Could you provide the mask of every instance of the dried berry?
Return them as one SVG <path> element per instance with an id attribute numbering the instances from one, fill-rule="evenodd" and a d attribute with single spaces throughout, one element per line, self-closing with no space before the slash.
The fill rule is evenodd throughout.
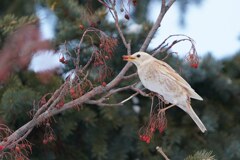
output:
<path id="1" fill-rule="evenodd" d="M 62 63 L 64 63 L 65 59 L 66 58 L 62 57 L 58 60 Z"/>
<path id="2" fill-rule="evenodd" d="M 84 30 L 85 26 L 84 28 L 84 25 L 80 24 L 79 27 L 81 30 Z"/>
<path id="3" fill-rule="evenodd" d="M 52 134 L 51 136 L 50 134 L 49 139 L 50 142 L 54 140 L 54 136 Z"/>
<path id="4" fill-rule="evenodd" d="M 134 6 L 138 5 L 137 4 L 137 0 L 132 0 Z"/>
<path id="5" fill-rule="evenodd" d="M 66 61 L 64 57 L 62 57 L 58 60 L 62 63 L 65 64 L 67 64 L 67 59 Z"/>
<path id="6" fill-rule="evenodd" d="M 125 14 L 124 18 L 125 16 L 125 19 L 129 20 L 130 18 L 128 14 Z"/>
<path id="7" fill-rule="evenodd" d="M 104 56 L 104 57 L 107 61 L 109 58 L 109 56 Z"/>
<path id="8" fill-rule="evenodd" d="M 21 148 L 24 148 L 22 149 L 26 148 L 26 145 L 25 144 L 21 144 Z"/>
<path id="9" fill-rule="evenodd" d="M 48 140 L 47 139 L 43 139 L 43 144 L 47 144 L 48 142 Z"/>

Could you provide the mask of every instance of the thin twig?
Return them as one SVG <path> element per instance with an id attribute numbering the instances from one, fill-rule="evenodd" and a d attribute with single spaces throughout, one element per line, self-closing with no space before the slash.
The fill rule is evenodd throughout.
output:
<path id="1" fill-rule="evenodd" d="M 110 3 L 112 4 L 112 8 L 115 19 L 115 25 L 121 38 L 123 43 L 128 50 L 129 46 L 125 38 L 121 29 L 119 25 L 119 20 L 118 15 L 116 10 L 115 5 L 114 3 Z"/>
<path id="2" fill-rule="evenodd" d="M 101 0 L 97 0 L 107 8 L 111 9 L 111 7 L 105 2 Z"/>
<path id="3" fill-rule="evenodd" d="M 133 94 L 119 103 L 123 104 L 125 103 L 140 93 L 137 92 Z"/>
<path id="4" fill-rule="evenodd" d="M 138 75 L 137 72 L 134 73 L 127 76 L 125 76 L 124 75 L 123 80 L 128 80 L 132 78 L 134 78 Z"/>
<path id="5" fill-rule="evenodd" d="M 99 106 L 106 107 L 108 107 L 123 106 L 123 103 L 111 103 L 113 104 L 109 103 L 103 103 L 98 100 L 89 100 L 83 103 L 88 104 L 95 105 Z"/>
<path id="6" fill-rule="evenodd" d="M 165 159 L 166 160 L 170 160 L 164 152 L 163 153 L 162 147 L 157 146 L 156 149 Z"/>
<path id="7" fill-rule="evenodd" d="M 156 21 L 152 27 L 143 44 L 141 48 L 140 47 L 140 51 L 145 51 L 149 45 L 158 28 L 161 26 L 161 22 L 162 22 L 164 16 L 168 10 L 171 6 L 176 0 L 170 0 L 168 4 L 166 6 L 166 1 L 164 0 L 162 0 L 162 3 L 160 12 Z"/>

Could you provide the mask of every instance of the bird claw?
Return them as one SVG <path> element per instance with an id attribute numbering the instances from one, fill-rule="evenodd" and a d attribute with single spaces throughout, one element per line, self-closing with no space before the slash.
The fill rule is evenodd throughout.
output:
<path id="1" fill-rule="evenodd" d="M 164 97 L 158 94 L 157 96 L 159 100 L 160 99 L 163 103 L 164 101 L 164 104 L 169 104 L 169 102 L 164 99 Z"/>
<path id="2" fill-rule="evenodd" d="M 147 94 L 149 97 L 156 97 L 162 101 L 166 104 L 169 104 L 169 102 L 165 101 L 163 96 L 158 94 L 159 93 L 151 92 Z"/>
<path id="3" fill-rule="evenodd" d="M 147 94 L 149 97 L 153 97 L 157 96 L 157 93 L 153 92 L 151 92 Z"/>

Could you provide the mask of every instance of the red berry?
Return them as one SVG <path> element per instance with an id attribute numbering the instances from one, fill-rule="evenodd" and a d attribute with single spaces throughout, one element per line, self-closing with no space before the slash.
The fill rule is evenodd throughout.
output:
<path id="1" fill-rule="evenodd" d="M 107 85 L 106 82 L 102 82 L 102 86 L 105 87 Z"/>
<path id="2" fill-rule="evenodd" d="M 108 52 L 112 57 L 113 53 L 110 49 Z"/>
<path id="3" fill-rule="evenodd" d="M 46 100 L 44 96 L 40 101 L 40 106 L 44 105 L 44 103 L 45 105 L 47 101 Z"/>
<path id="4" fill-rule="evenodd" d="M 0 151 L 2 151 L 5 147 L 1 145 L 0 146 Z"/>
<path id="5" fill-rule="evenodd" d="M 56 105 L 56 109 L 57 107 L 58 109 L 62 107 L 63 105 L 64 107 L 64 101 L 62 100 Z"/>
<path id="6" fill-rule="evenodd" d="M 20 152 L 20 150 L 19 146 L 16 146 L 15 149 L 17 152 Z"/>
<path id="7" fill-rule="evenodd" d="M 159 132 L 162 133 L 163 133 L 163 132 L 165 128 L 166 127 L 162 126 L 158 128 Z"/>
<path id="8" fill-rule="evenodd" d="M 54 136 L 52 134 L 50 137 L 49 135 L 49 140 L 50 142 L 54 140 Z"/>
<path id="9" fill-rule="evenodd" d="M 25 148 L 27 146 L 25 144 L 21 144 L 21 148 Z"/>
<path id="10" fill-rule="evenodd" d="M 80 23 L 79 28 L 82 30 L 84 30 L 84 26 L 81 24 Z"/>
<path id="11" fill-rule="evenodd" d="M 150 143 L 151 138 L 147 135 L 140 135 L 140 140 L 146 142 L 146 143 Z"/>
<path id="12" fill-rule="evenodd" d="M 24 160 L 23 157 L 17 157 L 16 160 Z"/>
<path id="13" fill-rule="evenodd" d="M 59 104 L 60 108 L 61 107 L 64 105 L 64 101 L 60 101 Z"/>
<path id="14" fill-rule="evenodd" d="M 75 93 L 73 94 L 71 94 L 72 99 L 76 99 L 77 98 L 77 94 Z"/>
<path id="15" fill-rule="evenodd" d="M 150 130 L 151 133 L 155 132 L 155 128 L 153 127 L 151 127 Z"/>
<path id="16" fill-rule="evenodd" d="M 102 65 L 105 63 L 103 61 L 99 61 L 99 64 Z"/>
<path id="17" fill-rule="evenodd" d="M 70 92 L 71 96 L 73 94 L 75 94 L 75 89 L 74 88 L 70 88 Z"/>
<path id="18" fill-rule="evenodd" d="M 43 144 L 47 144 L 48 142 L 48 140 L 47 139 L 43 139 Z"/>
<path id="19" fill-rule="evenodd" d="M 66 58 L 62 57 L 58 60 L 62 63 L 65 63 L 65 59 Z"/>
<path id="20" fill-rule="evenodd" d="M 192 63 L 191 66 L 193 68 L 198 68 L 198 64 L 196 63 Z"/>
<path id="21" fill-rule="evenodd" d="M 90 27 L 94 27 L 93 28 L 97 27 L 96 23 L 95 22 L 91 22 L 90 25 Z"/>
<path id="22" fill-rule="evenodd" d="M 150 142 L 150 138 L 148 138 L 145 142 L 149 144 Z"/>
<path id="23" fill-rule="evenodd" d="M 61 57 L 59 60 L 61 63 L 66 64 L 68 63 L 67 60 L 66 61 L 64 57 Z"/>

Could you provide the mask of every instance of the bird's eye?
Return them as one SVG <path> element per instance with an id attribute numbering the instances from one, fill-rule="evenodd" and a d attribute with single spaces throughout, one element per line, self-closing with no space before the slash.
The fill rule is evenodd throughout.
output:
<path id="1" fill-rule="evenodd" d="M 140 58 L 140 54 L 138 54 L 137 57 Z"/>

